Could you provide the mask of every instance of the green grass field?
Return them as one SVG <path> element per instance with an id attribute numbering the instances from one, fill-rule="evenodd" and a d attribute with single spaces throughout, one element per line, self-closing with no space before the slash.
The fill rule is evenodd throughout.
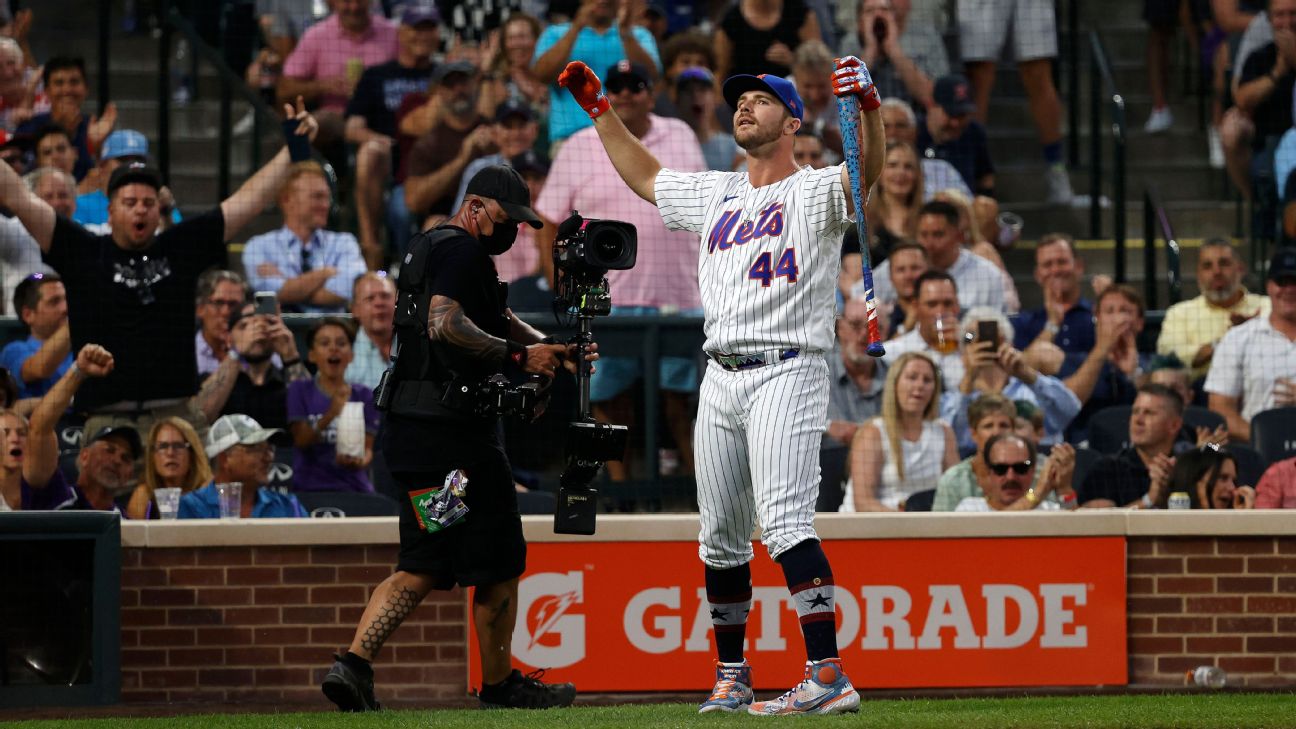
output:
<path id="1" fill-rule="evenodd" d="M 937 700 L 893 700 L 865 701 L 859 714 L 791 720 L 845 727 L 992 729 L 1101 728 L 1286 728 L 1296 726 L 1296 694 L 1202 694 Z M 65 719 L 21 722 L 5 725 L 17 729 L 119 729 L 129 727 L 178 729 L 224 727 L 235 729 L 406 729 L 459 726 L 496 729 L 625 729 L 767 724 L 780 720 L 742 715 L 698 715 L 692 704 L 649 704 L 533 712 L 490 712 L 459 710 L 425 711 L 398 711 L 361 715 L 330 713 L 255 714 L 208 714 L 161 718 Z"/>

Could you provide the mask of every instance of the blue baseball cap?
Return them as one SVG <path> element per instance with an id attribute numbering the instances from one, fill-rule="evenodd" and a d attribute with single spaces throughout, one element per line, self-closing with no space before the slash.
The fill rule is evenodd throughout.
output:
<path id="1" fill-rule="evenodd" d="M 804 105 L 793 84 L 784 78 L 770 74 L 750 75 L 742 74 L 729 77 L 722 86 L 722 93 L 727 103 L 736 109 L 741 95 L 750 91 L 765 91 L 779 99 L 795 118 L 803 120 Z"/>
<path id="2" fill-rule="evenodd" d="M 677 88 L 681 87 L 687 83 L 692 82 L 699 83 L 710 86 L 714 86 L 714 77 L 710 70 L 704 67 L 698 66 L 693 66 L 685 69 L 677 75 L 675 82 Z"/>
<path id="3" fill-rule="evenodd" d="M 119 130 L 110 134 L 104 142 L 100 158 L 102 160 L 133 156 L 145 158 L 148 154 L 148 143 L 146 137 L 140 132 L 133 130 Z"/>

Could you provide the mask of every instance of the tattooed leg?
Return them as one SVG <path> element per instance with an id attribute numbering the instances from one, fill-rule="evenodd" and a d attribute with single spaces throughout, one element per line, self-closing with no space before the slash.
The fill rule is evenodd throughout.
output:
<path id="1" fill-rule="evenodd" d="M 473 604 L 474 618 L 482 669 L 482 679 L 484 684 L 496 684 L 506 679 L 512 670 L 511 643 L 517 616 L 518 578 L 501 583 L 474 587 Z"/>
<path id="2" fill-rule="evenodd" d="M 396 572 L 376 588 L 360 621 L 350 649 L 352 653 L 372 662 L 385 642 L 401 623 L 417 606 L 431 589 L 431 581 L 426 576 L 404 572 Z"/>

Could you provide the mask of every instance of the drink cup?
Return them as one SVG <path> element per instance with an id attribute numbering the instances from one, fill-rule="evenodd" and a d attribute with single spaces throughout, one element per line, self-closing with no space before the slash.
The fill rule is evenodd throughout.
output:
<path id="1" fill-rule="evenodd" d="M 241 494 L 242 484 L 237 482 L 216 484 L 218 494 L 221 519 L 236 519 L 240 517 L 241 507 Z"/>
<path id="2" fill-rule="evenodd" d="M 954 316 L 946 314 L 936 318 L 933 324 L 934 330 L 935 349 L 943 355 L 958 351 L 960 331 L 958 320 Z"/>
<path id="3" fill-rule="evenodd" d="M 181 494 L 181 489 L 177 487 L 164 487 L 155 490 L 155 496 L 159 511 L 160 518 L 164 520 L 172 520 L 177 517 L 178 507 Z"/>

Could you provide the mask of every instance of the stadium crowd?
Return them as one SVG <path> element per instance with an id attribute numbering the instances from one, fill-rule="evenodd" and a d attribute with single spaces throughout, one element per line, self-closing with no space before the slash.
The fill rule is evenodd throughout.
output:
<path id="1" fill-rule="evenodd" d="M 543 223 L 494 261 L 515 311 L 548 310 L 557 227 L 572 212 L 635 223 L 641 245 L 636 268 L 611 273 L 612 316 L 699 315 L 697 235 L 667 231 L 657 210 L 621 184 L 586 114 L 555 81 L 569 60 L 595 68 L 626 127 L 666 166 L 680 171 L 733 170 L 743 163 L 718 83 L 735 72 L 787 75 L 806 104 L 796 161 L 816 168 L 841 162 L 843 149 L 830 82 L 834 56 L 856 55 L 868 63 L 882 98 L 887 141 L 884 170 L 863 212 L 868 240 L 849 234 L 842 249 L 829 419 L 822 439 L 820 509 L 851 511 L 1165 508 L 1171 492 L 1187 492 L 1195 508 L 1296 508 L 1296 462 L 1283 435 L 1296 426 L 1296 247 L 1276 250 L 1260 292 L 1245 289 L 1240 255 L 1227 239 L 1205 241 L 1197 260 L 1198 297 L 1171 306 L 1154 341 L 1144 335 L 1146 310 L 1139 291 L 1087 273 L 1077 243 L 1066 233 L 1036 231 L 1034 291 L 1018 291 L 1003 255 L 1021 232 L 1001 219 L 987 129 L 996 61 L 1010 43 L 1038 134 L 1042 202 L 1077 204 L 1062 160 L 1061 106 L 1050 67 L 1057 53 L 1052 1 L 958 2 L 953 25 L 934 0 L 745 0 L 705 3 L 605 0 L 404 3 L 334 0 L 324 3 L 257 2 L 258 50 L 247 59 L 247 80 L 269 91 L 313 142 L 316 161 L 294 161 L 283 150 L 224 201 L 185 215 L 151 162 L 146 135 L 119 125 L 114 104 L 89 115 L 85 62 L 71 54 L 35 59 L 27 42 L 33 11 L 0 18 L 0 307 L 27 331 L 0 351 L 1 509 L 116 509 L 129 519 L 158 518 L 158 488 L 181 488 L 180 518 L 219 516 L 216 483 L 241 482 L 243 516 L 302 516 L 339 494 L 394 494 L 372 441 L 382 422 L 371 395 L 392 353 L 395 273 L 412 237 L 457 210 L 474 172 L 504 162 L 523 174 Z M 1219 75 L 1211 152 L 1246 196 L 1270 195 L 1289 235 L 1296 238 L 1292 88 L 1296 80 L 1296 0 L 1271 0 L 1268 10 L 1217 0 L 1190 27 Z M 699 357 L 663 357 L 658 364 L 666 432 L 678 455 L 677 474 L 689 476 Z M 600 419 L 633 425 L 640 360 L 610 352 L 599 362 L 590 393 Z M 1149 68 L 1154 98 L 1164 98 L 1165 44 L 1178 18 L 1150 12 Z M 887 355 L 870 359 L 860 257 L 868 250 Z M 230 250 L 238 232 L 274 205 L 274 225 Z M 315 314 L 302 349 L 282 314 Z M 1159 133 L 1174 122 L 1161 102 L 1145 127 Z M 637 463 L 608 464 L 613 482 L 633 477 Z M 1019 6 L 1011 34 L 998 14 Z"/>

